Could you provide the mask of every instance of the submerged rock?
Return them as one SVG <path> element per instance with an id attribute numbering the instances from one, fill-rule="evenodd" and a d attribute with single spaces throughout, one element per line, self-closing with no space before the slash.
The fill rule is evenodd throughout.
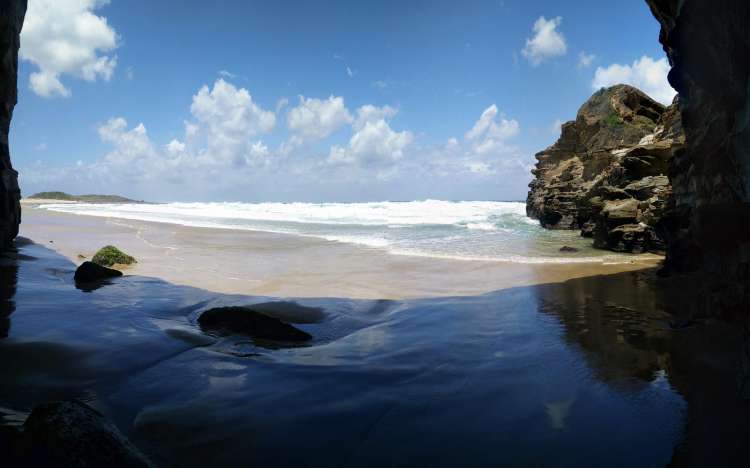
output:
<path id="1" fill-rule="evenodd" d="M 255 338 L 279 341 L 300 342 L 311 340 L 311 335 L 287 323 L 258 311 L 251 306 L 230 306 L 210 309 L 204 312 L 198 319 L 198 323 L 203 330 L 220 335 L 238 334 L 250 336 Z"/>
<path id="2" fill-rule="evenodd" d="M 73 400 L 48 403 L 35 407 L 23 425 L 23 439 L 30 452 L 29 456 L 34 460 L 29 466 L 102 467 L 148 467 L 153 466 L 144 455 L 123 436 L 116 427 L 99 412 L 78 401 Z"/>
<path id="3" fill-rule="evenodd" d="M 572 247 L 566 245 L 566 246 L 561 247 L 559 250 L 561 252 L 572 253 L 579 252 L 579 249 Z"/>
<path id="4" fill-rule="evenodd" d="M 75 283 L 92 283 L 116 277 L 122 276 L 122 272 L 96 264 L 90 261 L 86 261 L 77 268 L 74 277 Z"/>
<path id="5" fill-rule="evenodd" d="M 540 220 L 541 225 L 550 229 L 579 229 L 584 237 L 593 237 L 595 247 L 626 252 L 661 251 L 665 247 L 657 232 L 656 226 L 662 216 L 671 193 L 667 175 L 668 163 L 672 156 L 684 143 L 680 115 L 675 104 L 666 108 L 635 88 L 623 84 L 596 92 L 579 110 L 576 120 L 563 125 L 561 138 L 552 146 L 536 155 L 537 163 L 527 200 L 527 214 Z"/>
<path id="6" fill-rule="evenodd" d="M 92 262 L 99 265 L 107 267 L 117 264 L 126 265 L 137 263 L 133 257 L 123 252 L 116 247 L 111 245 L 107 245 L 99 250 L 92 258 Z"/>

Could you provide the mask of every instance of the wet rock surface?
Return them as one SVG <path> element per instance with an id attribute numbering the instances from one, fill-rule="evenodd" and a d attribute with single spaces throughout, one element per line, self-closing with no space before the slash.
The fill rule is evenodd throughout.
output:
<path id="1" fill-rule="evenodd" d="M 262 312 L 263 304 L 258 307 L 252 306 L 234 306 L 213 308 L 202 313 L 198 319 L 201 329 L 209 333 L 221 336 L 235 334 L 246 335 L 257 339 L 290 342 L 304 342 L 313 339 L 311 335 L 279 319 Z"/>
<path id="2" fill-rule="evenodd" d="M 23 432 L 17 436 L 16 442 L 23 446 L 26 450 L 18 455 L 21 463 L 31 466 L 56 467 L 118 467 L 137 468 L 154 466 L 120 432 L 111 422 L 100 413 L 82 402 L 71 400 L 48 403 L 35 407 L 23 425 Z"/>
<path id="3" fill-rule="evenodd" d="M 74 277 L 75 283 L 85 284 L 94 283 L 113 278 L 122 276 L 123 275 L 120 271 L 99 265 L 90 261 L 86 261 L 77 268 Z"/>
<path id="4" fill-rule="evenodd" d="M 527 200 L 527 212 L 529 216 L 539 219 L 542 226 L 552 229 L 580 229 L 583 236 L 593 238 L 595 247 L 623 252 L 663 251 L 664 245 L 661 236 L 656 228 L 671 192 L 667 175 L 668 162 L 674 153 L 684 144 L 679 113 L 675 104 L 669 107 L 662 106 L 637 89 L 626 85 L 619 85 L 596 92 L 579 110 L 576 119 L 563 125 L 560 139 L 552 146 L 536 155 L 537 163 Z"/>

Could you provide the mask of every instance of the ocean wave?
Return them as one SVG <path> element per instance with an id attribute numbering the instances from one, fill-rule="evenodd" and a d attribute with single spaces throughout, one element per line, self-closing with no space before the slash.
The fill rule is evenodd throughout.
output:
<path id="1" fill-rule="evenodd" d="M 409 202 L 328 203 L 245 203 L 233 202 L 142 204 L 47 204 L 40 208 L 66 213 L 142 221 L 175 224 L 193 227 L 257 231 L 316 238 L 379 249 L 392 254 L 463 260 L 527 263 L 620 263 L 630 261 L 630 256 L 605 254 L 594 250 L 574 233 L 543 230 L 534 219 L 527 218 L 524 203 L 519 202 L 422 200 Z M 559 246 L 575 245 L 581 251 L 577 253 L 559 253 Z"/>

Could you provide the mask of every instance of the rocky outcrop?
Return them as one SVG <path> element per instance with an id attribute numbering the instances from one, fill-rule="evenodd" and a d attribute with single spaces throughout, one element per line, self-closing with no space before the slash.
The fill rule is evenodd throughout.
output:
<path id="1" fill-rule="evenodd" d="M 674 192 L 660 226 L 667 244 L 665 271 L 675 273 L 692 271 L 705 274 L 707 293 L 702 295 L 704 303 L 697 307 L 699 313 L 718 314 L 750 318 L 750 109 L 749 105 L 750 89 L 750 3 L 746 0 L 686 1 L 682 0 L 646 0 L 661 26 L 660 40 L 672 66 L 669 76 L 670 83 L 679 93 L 686 143 L 684 150 L 677 152 L 668 170 Z"/>
<path id="2" fill-rule="evenodd" d="M 17 81 L 19 38 L 22 27 L 27 5 L 27 0 L 6 0 L 0 3 L 0 251 L 6 250 L 17 235 L 21 217 L 20 198 L 20 191 L 17 179 L 18 174 L 12 167 L 9 149 L 9 131 L 13 110 L 17 101 Z"/>
<path id="3" fill-rule="evenodd" d="M 564 124 L 560 138 L 555 144 L 536 155 L 537 163 L 527 200 L 527 215 L 539 219 L 544 227 L 552 229 L 580 229 L 583 236 L 592 237 L 596 247 L 626 252 L 662 251 L 665 247 L 657 226 L 663 214 L 671 189 L 667 175 L 668 162 L 684 142 L 679 112 L 675 104 L 666 108 L 635 88 L 625 85 L 618 85 L 595 93 L 580 109 L 575 120 Z"/>

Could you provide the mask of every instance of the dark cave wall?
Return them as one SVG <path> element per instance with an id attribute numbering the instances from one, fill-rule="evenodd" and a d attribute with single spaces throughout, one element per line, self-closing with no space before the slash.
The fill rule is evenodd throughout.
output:
<path id="1" fill-rule="evenodd" d="M 748 107 L 750 64 L 750 0 L 646 0 L 654 15 L 661 25 L 660 40 L 672 66 L 668 80 L 679 93 L 686 143 L 685 148 L 677 153 L 671 162 L 669 174 L 673 189 L 673 197 L 660 227 L 667 242 L 666 272 L 695 272 L 706 273 L 708 294 L 704 294 L 699 313 L 737 315 L 748 319 L 750 300 L 750 111 Z"/>
<path id="2" fill-rule="evenodd" d="M 20 193 L 17 178 L 18 174 L 12 167 L 9 148 L 9 131 L 13 110 L 17 101 L 17 82 L 19 38 L 27 6 L 27 0 L 0 0 L 0 7 L 0 185 L 0 251 L 8 249 L 17 235 L 21 218 Z"/>

